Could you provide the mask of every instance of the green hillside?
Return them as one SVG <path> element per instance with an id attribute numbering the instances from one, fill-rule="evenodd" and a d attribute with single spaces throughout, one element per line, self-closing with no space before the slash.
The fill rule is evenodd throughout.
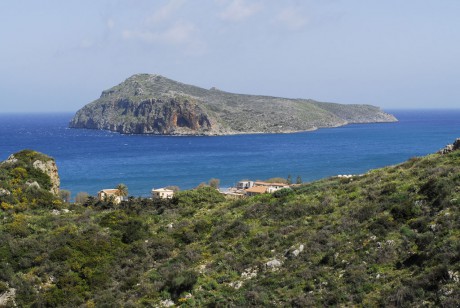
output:
<path id="1" fill-rule="evenodd" d="M 85 205 L 70 205 L 39 208 L 35 206 L 23 207 L 7 206 L 0 196 L 0 293 L 15 289 L 15 301 L 18 306 L 51 307 L 149 307 L 172 304 L 187 306 L 255 306 L 266 307 L 283 306 L 306 307 L 317 306 L 458 307 L 460 299 L 460 150 L 444 154 L 435 154 L 410 160 L 402 164 L 372 171 L 364 175 L 350 178 L 329 178 L 287 190 L 236 201 L 227 201 L 211 187 L 181 192 L 171 201 L 132 199 L 119 205 L 97 202 L 91 197 Z"/>

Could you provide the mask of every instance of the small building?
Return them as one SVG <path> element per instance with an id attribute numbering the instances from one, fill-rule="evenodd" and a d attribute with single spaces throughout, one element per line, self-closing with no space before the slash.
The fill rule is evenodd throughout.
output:
<path id="1" fill-rule="evenodd" d="M 236 189 L 241 190 L 247 189 L 252 187 L 254 186 L 254 182 L 253 181 L 245 180 L 243 181 L 239 181 L 236 186 Z"/>
<path id="2" fill-rule="evenodd" d="M 277 186 L 270 186 L 268 187 L 267 188 L 267 192 L 269 193 L 273 193 L 279 190 L 284 189 L 292 189 L 288 186 L 283 187 Z"/>
<path id="3" fill-rule="evenodd" d="M 283 183 L 272 183 L 266 182 L 258 181 L 254 183 L 254 186 L 272 187 L 274 189 L 288 188 L 289 186 L 289 184 Z"/>
<path id="4" fill-rule="evenodd" d="M 152 189 L 152 198 L 155 199 L 169 199 L 173 198 L 174 194 L 174 191 L 170 189 L 162 188 L 158 188 L 160 189 Z"/>
<path id="5" fill-rule="evenodd" d="M 119 191 L 116 189 L 104 189 L 98 192 L 98 200 L 103 201 L 110 201 L 112 198 L 113 203 L 118 204 L 123 200 L 123 197 L 119 195 Z"/>
<path id="6" fill-rule="evenodd" d="M 263 186 L 256 186 L 249 188 L 245 190 L 246 195 L 249 196 L 253 196 L 263 194 L 267 192 L 267 187 Z"/>

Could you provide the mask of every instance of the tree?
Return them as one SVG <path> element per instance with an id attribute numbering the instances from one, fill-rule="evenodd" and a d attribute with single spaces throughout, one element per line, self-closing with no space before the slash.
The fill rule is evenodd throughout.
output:
<path id="1" fill-rule="evenodd" d="M 59 195 L 62 201 L 66 203 L 70 202 L 71 194 L 72 193 L 68 190 L 63 190 L 62 188 L 59 192 Z"/>
<path id="2" fill-rule="evenodd" d="M 202 182 L 194 189 L 198 189 L 209 186 L 204 182 Z"/>
<path id="3" fill-rule="evenodd" d="M 84 192 L 81 192 L 77 193 L 77 194 L 75 198 L 75 202 L 79 204 L 85 204 L 88 199 L 89 195 L 88 193 Z"/>
<path id="4" fill-rule="evenodd" d="M 84 204 L 82 205 L 87 206 L 92 206 L 96 204 L 97 200 L 94 196 L 88 196 Z"/>
<path id="5" fill-rule="evenodd" d="M 125 184 L 121 183 L 119 184 L 118 184 L 116 188 L 117 192 L 116 194 L 119 196 L 124 197 L 128 196 L 128 188 Z"/>
<path id="6" fill-rule="evenodd" d="M 220 180 L 215 178 L 211 178 L 209 181 L 209 186 L 215 188 L 215 189 L 219 189 L 220 184 Z"/>
<path id="7" fill-rule="evenodd" d="M 298 175 L 296 179 L 296 184 L 302 184 L 302 179 L 300 175 Z"/>
<path id="8" fill-rule="evenodd" d="M 289 174 L 286 181 L 288 185 L 289 183 L 289 185 L 292 184 L 292 176 Z"/>

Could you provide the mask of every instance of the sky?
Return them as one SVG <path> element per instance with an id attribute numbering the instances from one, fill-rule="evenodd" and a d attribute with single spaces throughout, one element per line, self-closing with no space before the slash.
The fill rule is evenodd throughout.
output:
<path id="1" fill-rule="evenodd" d="M 102 91 L 120 83 L 133 74 L 140 73 L 159 74 L 178 81 L 206 88 L 214 87 L 228 92 L 298 98 L 308 98 L 327 102 L 371 104 L 387 109 L 416 108 L 460 108 L 460 1 L 456 0 L 283 0 L 81 0 L 3 0 L 0 9 L 0 112 L 73 112 L 99 97 Z"/>

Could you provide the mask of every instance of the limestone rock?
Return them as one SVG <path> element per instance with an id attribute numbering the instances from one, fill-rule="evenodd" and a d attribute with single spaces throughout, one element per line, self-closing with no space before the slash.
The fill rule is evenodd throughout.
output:
<path id="1" fill-rule="evenodd" d="M 59 193 L 60 184 L 60 180 L 57 167 L 55 161 L 53 160 L 43 161 L 41 160 L 37 160 L 33 162 L 33 167 L 40 170 L 45 173 L 49 176 L 51 181 L 52 187 L 50 191 L 55 195 L 58 195 Z"/>
<path id="2" fill-rule="evenodd" d="M 6 292 L 2 293 L 0 293 L 0 307 L 15 307 L 16 305 L 15 299 L 16 297 L 16 289 L 14 288 L 9 288 Z"/>
<path id="3" fill-rule="evenodd" d="M 7 196 L 11 195 L 11 192 L 5 189 L 1 188 L 0 189 L 0 197 L 3 196 Z"/>
<path id="4" fill-rule="evenodd" d="M 275 271 L 279 269 L 280 266 L 281 268 L 282 263 L 281 261 L 277 259 L 273 259 L 265 263 L 265 266 L 267 270 L 270 270 Z"/>
<path id="5" fill-rule="evenodd" d="M 40 186 L 37 181 L 33 181 L 29 180 L 25 183 L 29 188 L 33 188 L 40 189 Z"/>
<path id="6" fill-rule="evenodd" d="M 447 145 L 442 149 L 437 152 L 439 154 L 447 154 L 453 151 L 459 150 L 460 148 L 460 138 L 457 138 L 454 142 L 453 144 L 449 144 Z"/>

